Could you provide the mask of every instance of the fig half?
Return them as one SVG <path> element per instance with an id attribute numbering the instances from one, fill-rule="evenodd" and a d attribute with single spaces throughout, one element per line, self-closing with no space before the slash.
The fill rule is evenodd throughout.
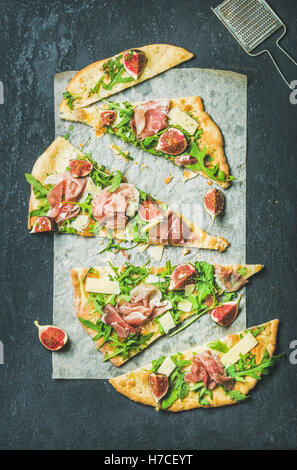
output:
<path id="1" fill-rule="evenodd" d="M 42 344 L 48 349 L 52 351 L 56 351 L 59 350 L 67 343 L 68 337 L 65 331 L 60 328 L 56 327 L 52 325 L 39 325 L 37 320 L 33 322 L 38 329 L 39 338 Z"/>
<path id="2" fill-rule="evenodd" d="M 178 265 L 173 271 L 171 275 L 170 280 L 169 290 L 182 289 L 193 280 L 194 275 L 197 274 L 195 267 L 190 264 L 181 264 L 183 265 Z"/>
<path id="3" fill-rule="evenodd" d="M 215 189 L 210 190 L 205 194 L 204 199 L 204 205 L 206 212 L 210 215 L 212 219 L 212 223 L 214 223 L 214 221 L 217 215 L 221 214 L 224 208 L 225 202 L 225 198 L 223 193 L 219 190 L 215 188 Z"/>
<path id="4" fill-rule="evenodd" d="M 222 305 L 213 309 L 210 315 L 211 319 L 220 326 L 225 327 L 229 326 L 235 319 L 237 316 L 239 308 L 239 303 L 242 296 L 240 294 L 238 298 L 236 301 L 223 303 Z"/>
<path id="5" fill-rule="evenodd" d="M 187 147 L 188 143 L 182 131 L 176 128 L 168 128 L 162 135 L 161 133 L 156 149 L 166 154 L 173 155 L 178 155 L 185 151 Z"/>
<path id="6" fill-rule="evenodd" d="M 159 408 L 159 403 L 161 399 L 165 396 L 167 392 L 169 387 L 169 383 L 167 375 L 155 373 L 150 373 L 149 377 L 148 378 L 148 382 L 151 393 L 156 403 L 156 407 L 155 408 L 158 412 Z"/>
<path id="7" fill-rule="evenodd" d="M 159 205 L 148 198 L 147 200 L 143 201 L 141 205 L 139 207 L 138 212 L 141 219 L 146 222 L 151 222 L 159 219 L 162 218 L 162 211 Z"/>
<path id="8" fill-rule="evenodd" d="M 31 231 L 31 233 L 40 233 L 45 232 L 54 231 L 58 230 L 57 224 L 55 220 L 52 218 L 46 216 L 42 216 L 37 218 L 35 222 Z"/>
<path id="9" fill-rule="evenodd" d="M 91 162 L 84 160 L 80 160 L 76 159 L 70 161 L 69 166 L 71 175 L 75 178 L 85 177 L 89 175 L 92 171 L 93 169 L 93 165 Z"/>
<path id="10" fill-rule="evenodd" d="M 135 81 L 139 78 L 143 71 L 147 62 L 146 56 L 144 52 L 142 50 L 136 49 L 131 49 L 126 52 L 123 57 L 123 64 L 126 71 Z"/>

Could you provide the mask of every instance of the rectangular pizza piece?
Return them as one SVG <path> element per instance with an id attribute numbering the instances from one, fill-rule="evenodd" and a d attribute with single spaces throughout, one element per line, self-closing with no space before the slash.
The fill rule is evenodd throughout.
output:
<path id="1" fill-rule="evenodd" d="M 263 265 L 215 265 L 201 261 L 173 266 L 169 262 L 162 268 L 143 266 L 135 266 L 129 263 L 119 266 L 96 267 L 72 269 L 71 274 L 74 292 L 74 306 L 76 315 L 84 328 L 91 337 L 97 347 L 104 355 L 104 361 L 110 360 L 114 365 L 119 366 L 144 349 L 164 334 L 175 334 L 189 325 L 184 321 L 190 319 L 189 324 L 205 314 L 211 314 L 209 320 L 221 325 L 227 326 L 233 322 L 239 311 L 239 304 L 241 296 L 236 293 L 248 282 L 248 278 L 263 269 Z"/>

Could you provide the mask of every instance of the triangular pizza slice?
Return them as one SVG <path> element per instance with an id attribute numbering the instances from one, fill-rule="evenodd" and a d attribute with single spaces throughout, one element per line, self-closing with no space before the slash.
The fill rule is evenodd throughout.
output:
<path id="1" fill-rule="evenodd" d="M 230 245 L 224 238 L 211 236 L 203 230 L 190 222 L 184 217 L 156 198 L 127 182 L 121 172 L 109 173 L 105 167 L 92 160 L 89 155 L 84 154 L 74 147 L 69 141 L 62 137 L 58 137 L 43 154 L 39 157 L 34 166 L 31 174 L 26 174 L 27 181 L 31 184 L 28 227 L 34 233 L 56 230 L 61 233 L 71 233 L 86 236 L 98 236 L 126 241 L 139 242 L 160 246 L 169 245 L 210 249 L 223 251 Z"/>
<path id="2" fill-rule="evenodd" d="M 68 85 L 64 93 L 62 102 L 60 104 L 59 109 L 65 116 L 70 115 L 73 110 L 77 110 L 115 94 L 125 89 L 136 85 L 180 64 L 191 59 L 194 55 L 183 48 L 166 44 L 153 44 L 145 46 L 126 50 L 112 57 L 95 62 L 76 73 Z"/>
<path id="3" fill-rule="evenodd" d="M 95 128 L 97 138 L 106 133 L 119 138 L 125 142 L 131 144 L 148 153 L 163 158 L 184 169 L 184 176 L 185 180 L 200 174 L 224 188 L 228 187 L 232 179 L 224 150 L 224 144 L 221 132 L 218 127 L 204 110 L 202 99 L 198 96 L 192 96 L 183 98 L 167 99 L 157 99 L 139 103 L 131 103 L 127 101 L 120 103 L 104 100 L 104 102 L 84 108 L 61 114 L 61 118 L 69 120 L 82 122 Z"/>
<path id="4" fill-rule="evenodd" d="M 174 266 L 169 262 L 163 267 L 135 266 L 129 263 L 119 267 L 113 266 L 110 262 L 108 267 L 97 267 L 72 269 L 71 274 L 74 291 L 74 304 L 76 315 L 96 346 L 105 356 L 104 361 L 110 360 L 115 366 L 120 366 L 160 337 L 166 334 L 173 335 L 188 326 L 203 315 L 208 314 L 210 323 L 214 322 L 223 328 L 230 325 L 235 319 L 239 311 L 241 295 L 236 293 L 248 282 L 248 278 L 261 270 L 263 265 L 215 265 L 202 261 Z"/>
<path id="5" fill-rule="evenodd" d="M 202 407 L 207 408 L 235 404 L 249 397 L 248 393 L 253 389 L 262 376 L 267 374 L 269 370 L 282 355 L 273 356 L 275 348 L 279 320 L 275 319 L 269 322 L 206 344 L 202 346 L 198 345 L 183 353 L 178 353 L 169 357 L 162 356 L 146 366 L 109 380 L 117 391 L 134 401 L 160 409 L 175 412 Z"/>

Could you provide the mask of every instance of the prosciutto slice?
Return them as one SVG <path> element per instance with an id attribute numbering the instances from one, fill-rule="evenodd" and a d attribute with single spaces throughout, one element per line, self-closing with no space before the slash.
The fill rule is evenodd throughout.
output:
<path id="1" fill-rule="evenodd" d="M 104 312 L 104 316 L 102 317 L 102 321 L 107 325 L 109 325 L 113 327 L 120 338 L 127 338 L 131 334 L 138 334 L 139 330 L 135 328 L 125 321 L 118 312 L 115 307 L 111 304 L 107 304 L 107 305 L 103 307 L 102 311 Z"/>
<path id="2" fill-rule="evenodd" d="M 166 218 L 159 224 L 155 227 L 149 231 L 149 240 L 155 243 L 164 244 L 164 245 L 171 244 L 182 244 L 193 239 L 193 234 L 190 229 L 183 221 L 179 215 L 170 210 L 168 213 Z"/>
<path id="3" fill-rule="evenodd" d="M 154 135 L 163 129 L 167 127 L 167 118 L 169 110 L 169 100 L 156 100 L 154 101 L 148 101 L 140 104 L 136 106 L 134 110 L 134 114 L 131 120 L 131 127 L 133 131 L 138 139 L 143 139 L 149 136 L 153 136 Z"/>
<path id="4" fill-rule="evenodd" d="M 122 183 L 116 191 L 110 193 L 110 186 L 102 190 L 97 197 L 93 199 L 92 206 L 92 213 L 94 217 L 100 225 L 104 225 L 110 229 L 124 229 L 127 220 L 127 216 L 132 216 L 135 214 L 139 201 L 139 193 L 133 185 L 125 183 Z"/>
<path id="5" fill-rule="evenodd" d="M 171 302 L 167 300 L 162 301 L 162 293 L 158 287 L 147 283 L 142 283 L 133 289 L 132 289 L 130 293 L 131 298 L 130 302 L 123 302 L 116 307 L 122 316 L 130 325 L 139 327 L 145 322 L 159 316 L 172 308 Z"/>
<path id="6" fill-rule="evenodd" d="M 223 289 L 228 292 L 234 292 L 238 290 L 249 282 L 243 277 L 235 270 L 231 268 L 215 264 L 214 268 L 216 279 L 219 285 Z"/>
<path id="7" fill-rule="evenodd" d="M 47 196 L 50 208 L 47 214 L 47 216 L 55 219 L 58 224 L 61 224 L 70 218 L 77 216 L 80 211 L 80 207 L 76 205 L 67 203 L 63 205 L 62 201 L 76 202 L 82 195 L 85 189 L 87 181 L 87 178 L 73 178 L 69 172 L 65 172 L 60 174 L 48 176 L 45 181 L 45 184 L 53 184 L 54 186 Z"/>
<path id="8" fill-rule="evenodd" d="M 185 382 L 198 382 L 203 381 L 206 389 L 213 390 L 218 383 L 228 390 L 231 390 L 234 384 L 234 378 L 227 376 L 223 366 L 217 357 L 212 351 L 208 350 L 204 350 L 198 354 L 194 355 L 192 361 L 192 366 L 190 371 L 186 374 L 184 378 Z"/>

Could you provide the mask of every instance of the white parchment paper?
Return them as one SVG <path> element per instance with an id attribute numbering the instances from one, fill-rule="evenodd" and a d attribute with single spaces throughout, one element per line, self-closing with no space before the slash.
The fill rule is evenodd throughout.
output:
<path id="1" fill-rule="evenodd" d="M 224 191 L 226 198 L 226 209 L 223 217 L 218 217 L 212 226 L 210 217 L 202 208 L 203 196 L 210 187 L 201 175 L 185 183 L 183 179 L 183 170 L 173 165 L 162 158 L 147 154 L 113 137 L 114 143 L 121 146 L 123 150 L 129 149 L 134 161 L 128 162 L 115 156 L 110 148 L 111 142 L 108 134 L 100 139 L 96 138 L 93 129 L 79 123 L 70 123 L 59 118 L 58 106 L 68 82 L 76 72 L 65 72 L 55 76 L 55 112 L 56 136 L 69 133 L 71 143 L 76 146 L 89 142 L 84 150 L 92 153 L 92 158 L 105 165 L 109 169 L 118 169 L 124 172 L 130 182 L 157 197 L 184 214 L 210 234 L 222 236 L 232 244 L 223 254 L 214 251 L 193 249 L 187 256 L 182 256 L 182 247 L 166 247 L 161 262 L 151 259 L 150 265 L 164 265 L 169 258 L 173 264 L 193 261 L 197 259 L 224 264 L 235 263 L 245 263 L 246 231 L 246 140 L 247 80 L 246 76 L 231 72 L 192 68 L 187 69 L 174 69 L 115 96 L 110 99 L 118 102 L 128 100 L 134 102 L 160 98 L 171 98 L 198 95 L 202 97 L 206 111 L 221 129 L 225 142 L 225 150 L 232 174 L 237 178 L 229 189 Z M 53 323 L 65 329 L 70 339 L 68 346 L 58 354 L 53 353 L 53 378 L 69 379 L 78 378 L 104 379 L 124 373 L 146 364 L 163 354 L 173 353 L 246 328 L 245 292 L 242 299 L 240 313 L 232 325 L 227 329 L 216 326 L 206 314 L 181 333 L 171 338 L 163 337 L 154 343 L 146 350 L 129 361 L 119 369 L 108 362 L 103 364 L 103 355 L 97 351 L 93 343 L 76 318 L 73 306 L 73 294 L 70 273 L 70 268 L 106 265 L 107 257 L 116 265 L 124 264 L 125 260 L 121 254 L 97 254 L 102 247 L 98 238 L 83 238 L 73 235 L 54 235 L 54 290 Z M 130 262 L 134 264 L 144 264 L 149 258 L 149 251 L 141 253 L 135 248 L 130 251 Z M 172 182 L 166 186 L 164 179 L 173 175 Z"/>

